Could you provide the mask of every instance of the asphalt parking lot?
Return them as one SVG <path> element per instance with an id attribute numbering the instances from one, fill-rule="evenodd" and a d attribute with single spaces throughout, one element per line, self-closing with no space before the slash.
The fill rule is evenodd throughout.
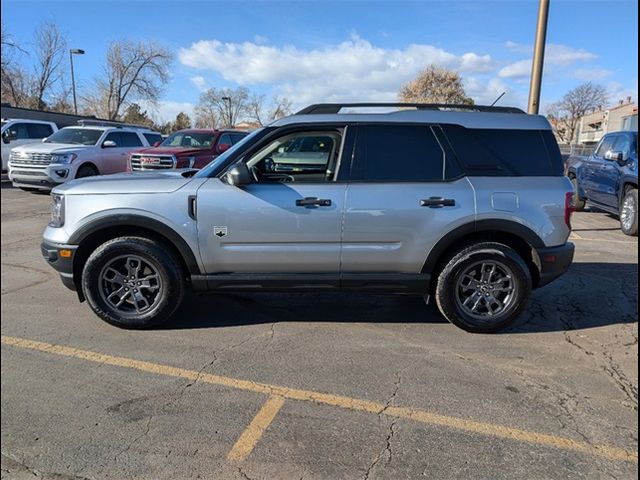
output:
<path id="1" fill-rule="evenodd" d="M 420 298 L 396 296 L 259 294 L 191 296 L 174 323 L 152 331 L 123 331 L 102 323 L 66 289 L 40 256 L 40 235 L 48 219 L 48 196 L 23 193 L 3 182 L 1 191 L 2 319 L 2 478 L 280 479 L 515 478 L 636 478 L 638 470 L 638 345 L 637 341 L 638 243 L 620 232 L 616 218 L 590 211 L 574 216 L 577 261 L 565 277 L 535 293 L 529 309 L 515 328 L 497 335 L 470 335 L 441 320 L 434 306 L 426 307 Z"/>

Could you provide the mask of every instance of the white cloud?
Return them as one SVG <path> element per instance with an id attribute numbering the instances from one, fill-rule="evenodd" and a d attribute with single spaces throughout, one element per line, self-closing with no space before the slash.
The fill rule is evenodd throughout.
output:
<path id="1" fill-rule="evenodd" d="M 157 121 L 161 122 L 174 121 L 179 112 L 184 112 L 193 119 L 194 117 L 194 104 L 189 102 L 180 102 L 167 100 L 169 101 L 161 101 L 154 104 L 145 101 L 138 102 L 143 109 L 147 110 L 152 118 Z"/>
<path id="2" fill-rule="evenodd" d="M 601 81 L 611 76 L 614 73 L 610 70 L 602 68 L 580 68 L 572 71 L 572 76 L 577 79 L 584 81 Z"/>
<path id="3" fill-rule="evenodd" d="M 561 68 L 565 68 L 578 62 L 591 62 L 599 57 L 595 54 L 583 49 L 578 49 L 560 44 L 548 44 L 545 50 L 545 66 L 551 66 Z M 532 60 L 527 59 L 514 62 L 502 68 L 499 72 L 500 78 L 521 78 L 530 76 Z M 531 50 L 529 47 L 511 42 L 507 42 L 506 47 L 515 51 L 521 52 Z"/>
<path id="4" fill-rule="evenodd" d="M 491 71 L 495 66 L 490 55 L 469 52 L 462 55 L 457 55 L 435 46 L 423 44 L 412 44 L 402 49 L 391 49 L 378 47 L 354 34 L 348 41 L 315 49 L 302 49 L 292 46 L 278 46 L 259 44 L 255 42 L 227 43 L 216 40 L 202 40 L 180 50 L 178 56 L 181 63 L 194 69 L 214 71 L 225 80 L 242 85 L 272 85 L 279 94 L 286 95 L 298 106 L 311 101 L 340 101 L 357 99 L 383 101 L 395 100 L 400 86 L 414 77 L 421 70 L 431 63 L 469 74 Z"/>
<path id="5" fill-rule="evenodd" d="M 521 78 L 530 76 L 532 61 L 530 60 L 522 60 L 510 64 L 502 68 L 498 73 L 499 77 L 504 78 Z"/>
<path id="6" fill-rule="evenodd" d="M 199 91 L 205 91 L 207 88 L 207 84 L 205 79 L 201 76 L 195 76 L 190 78 L 190 80 L 196 87 Z"/>

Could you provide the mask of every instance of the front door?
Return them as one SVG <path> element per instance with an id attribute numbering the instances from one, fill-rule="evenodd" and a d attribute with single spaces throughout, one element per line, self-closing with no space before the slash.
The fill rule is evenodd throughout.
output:
<path id="1" fill-rule="evenodd" d="M 343 126 L 321 130 L 301 130 L 264 140 L 264 144 L 254 149 L 255 154 L 241 160 L 246 163 L 252 174 L 253 183 L 239 187 L 227 184 L 224 179 L 210 178 L 197 192 L 197 215 L 200 252 L 207 273 L 338 273 L 340 266 L 341 234 L 346 184 L 337 182 L 343 143 L 348 130 Z"/>

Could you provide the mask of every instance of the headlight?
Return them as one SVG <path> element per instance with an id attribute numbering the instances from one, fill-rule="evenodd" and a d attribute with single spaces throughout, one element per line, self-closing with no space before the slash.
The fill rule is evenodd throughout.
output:
<path id="1" fill-rule="evenodd" d="M 194 156 L 190 156 L 187 158 L 188 164 L 188 168 L 193 168 L 195 164 L 196 160 L 196 157 Z"/>
<path id="2" fill-rule="evenodd" d="M 64 195 L 52 194 L 51 196 L 52 200 L 51 207 L 51 220 L 49 223 L 50 226 L 58 228 L 64 226 Z"/>
<path id="3" fill-rule="evenodd" d="M 53 154 L 51 157 L 52 163 L 63 164 L 68 164 L 70 163 L 77 158 L 77 155 L 73 153 L 68 153 L 64 154 Z"/>

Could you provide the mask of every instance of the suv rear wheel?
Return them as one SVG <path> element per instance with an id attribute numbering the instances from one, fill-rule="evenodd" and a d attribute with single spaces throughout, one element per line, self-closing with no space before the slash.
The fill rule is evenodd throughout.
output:
<path id="1" fill-rule="evenodd" d="M 511 248 L 502 244 L 490 242 L 485 242 L 467 246 L 452 256 L 438 277 L 435 296 L 438 307 L 443 315 L 452 323 L 461 328 L 470 332 L 485 333 L 495 332 L 513 324 L 525 307 L 530 296 L 532 287 L 531 274 L 524 260 Z"/>
<path id="2" fill-rule="evenodd" d="M 638 228 L 638 192 L 636 188 L 630 187 L 626 191 L 626 192 L 621 204 L 620 213 L 620 217 L 621 229 L 626 235 L 637 236 Z"/>
<path id="3" fill-rule="evenodd" d="M 90 255 L 83 269 L 82 280 L 83 293 L 94 312 L 105 321 L 114 325 L 126 328 L 148 328 L 159 324 L 169 319 L 182 302 L 185 288 L 184 277 L 181 266 L 172 253 L 161 243 L 146 238 L 136 237 L 121 237 L 109 241 L 100 246 Z"/>

